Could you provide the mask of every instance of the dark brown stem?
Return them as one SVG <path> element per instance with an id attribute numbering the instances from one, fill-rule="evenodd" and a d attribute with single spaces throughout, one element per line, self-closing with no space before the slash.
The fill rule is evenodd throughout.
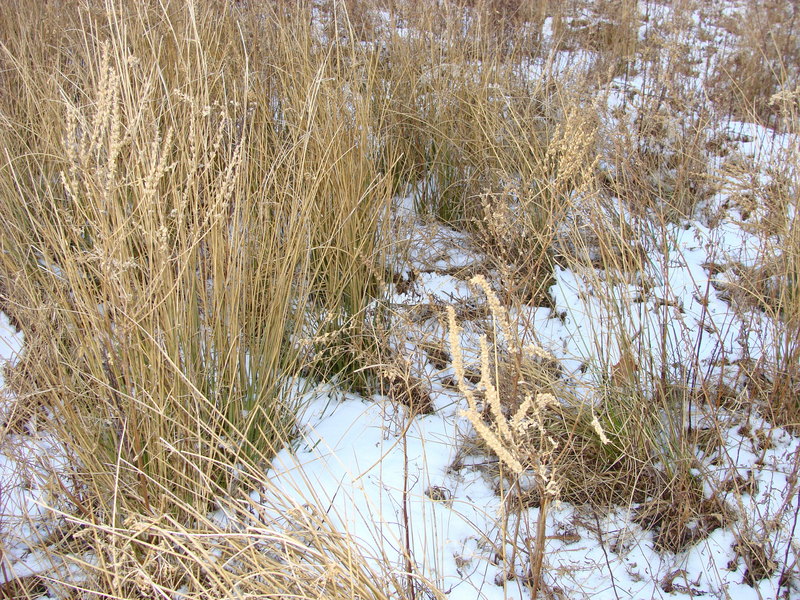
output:
<path id="1" fill-rule="evenodd" d="M 546 521 L 549 504 L 549 498 L 542 485 L 541 488 L 540 510 L 537 522 L 535 546 L 531 564 L 531 577 L 532 581 L 531 588 L 531 600 L 536 600 L 541 584 L 541 575 L 545 545 Z"/>

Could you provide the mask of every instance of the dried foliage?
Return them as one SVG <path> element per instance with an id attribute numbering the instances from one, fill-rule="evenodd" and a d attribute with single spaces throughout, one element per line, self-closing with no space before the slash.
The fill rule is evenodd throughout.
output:
<path id="1" fill-rule="evenodd" d="M 636 522 L 654 531 L 658 548 L 678 552 L 733 519 L 719 489 L 708 495 L 694 459 L 698 446 L 719 444 L 719 425 L 700 431 L 685 408 L 701 407 L 705 418 L 754 406 L 780 425 L 800 429 L 800 230 L 797 224 L 799 148 L 786 148 L 764 181 L 755 160 L 730 150 L 743 139 L 727 127 L 733 117 L 796 133 L 798 120 L 797 3 L 746 2 L 744 19 L 731 19 L 722 3 L 678 2 L 668 11 L 658 2 L 522 2 L 517 0 L 342 2 L 17 2 L 0 12 L 0 306 L 25 333 L 25 355 L 5 379 L 18 398 L 2 432 L 52 432 L 67 459 L 51 481 L 52 506 L 64 528 L 42 545 L 71 567 L 46 583 L 83 597 L 251 596 L 387 598 L 416 588 L 363 549 L 325 515 L 264 490 L 263 472 L 276 452 L 290 442 L 301 381 L 332 380 L 351 391 L 385 394 L 418 415 L 435 410 L 428 387 L 405 357 L 388 348 L 387 281 L 414 286 L 392 271 L 407 245 L 395 235 L 389 208 L 394 195 L 411 195 L 418 216 L 427 215 L 471 237 L 487 258 L 456 273 L 473 280 L 486 304 L 416 307 L 448 322 L 450 353 L 434 343 L 422 349 L 438 370 L 452 368 L 476 436 L 463 447 L 495 456 L 493 476 L 506 506 L 501 536 L 513 549 L 508 576 L 527 577 L 534 597 L 544 589 L 544 525 L 549 507 L 559 500 L 601 507 L 636 504 Z M 646 297 L 655 273 L 666 278 L 673 257 L 671 227 L 685 218 L 720 220 L 708 207 L 716 192 L 726 193 L 744 228 L 762 240 L 757 259 L 744 265 L 723 257 L 709 266 L 717 289 L 746 324 L 740 338 L 766 331 L 769 348 L 744 348 L 775 360 L 718 361 L 738 373 L 733 384 L 696 356 L 703 336 L 722 336 L 713 322 L 696 331 L 670 325 L 668 289 L 646 339 L 636 327 L 641 301 L 622 292 L 634 287 Z M 597 299 L 593 323 L 603 323 L 605 343 L 589 350 L 592 389 L 578 389 L 520 316 L 531 307 L 549 306 L 555 268 L 571 268 Z M 743 524 L 738 547 L 751 584 L 777 569 L 769 532 L 754 534 Z M 478 372 L 464 365 L 458 322 L 484 322 Z M 697 38 L 723 35 L 714 56 L 688 60 Z M 20 579 L 0 592 L 34 596 L 44 580 Z M 525 531 L 518 516 L 538 506 L 536 531 Z M 224 524 L 207 516 L 215 508 L 229 514 Z"/>

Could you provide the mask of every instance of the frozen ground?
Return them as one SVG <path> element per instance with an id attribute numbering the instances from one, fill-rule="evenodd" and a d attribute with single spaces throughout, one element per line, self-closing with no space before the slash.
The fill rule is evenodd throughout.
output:
<path id="1" fill-rule="evenodd" d="M 362 398 L 323 386 L 314 391 L 300 423 L 300 436 L 295 445 L 280 452 L 268 477 L 289 495 L 327 511 L 341 529 L 402 570 L 405 527 L 410 530 L 415 568 L 436 588 L 454 600 L 525 598 L 530 594 L 520 577 L 508 577 L 502 554 L 512 552 L 502 541 L 502 506 L 491 481 L 480 468 L 451 469 L 459 447 L 471 430 L 461 411 L 467 406 L 458 393 L 442 383 L 452 376 L 452 367 L 438 368 L 416 346 L 421 340 L 435 338 L 444 347 L 446 334 L 435 311 L 479 296 L 452 273 L 466 263 L 462 236 L 441 228 L 432 238 L 429 224 L 416 224 L 417 232 L 433 246 L 415 253 L 411 267 L 419 274 L 410 289 L 392 299 L 400 311 L 434 311 L 408 322 L 402 344 L 414 358 L 416 375 L 428 382 L 434 413 L 409 417 L 407 410 L 381 398 Z M 751 493 L 738 496 L 732 491 L 724 497 L 738 519 L 678 554 L 656 550 L 653 532 L 644 530 L 631 521 L 633 505 L 598 515 L 585 508 L 561 503 L 547 515 L 545 581 L 551 593 L 563 598 L 632 599 L 698 597 L 746 599 L 775 598 L 782 573 L 795 571 L 799 542 L 796 529 L 800 440 L 754 415 L 730 414 L 715 424 L 723 430 L 724 446 L 707 455 L 698 451 L 698 466 L 705 471 L 709 494 L 734 476 L 750 482 Z M 666 317 L 676 333 L 671 351 L 678 356 L 699 344 L 698 361 L 708 368 L 721 353 L 732 358 L 740 357 L 742 322 L 717 294 L 704 265 L 729 255 L 747 261 L 747 235 L 730 221 L 712 230 L 699 222 L 668 229 L 673 249 L 665 277 L 662 256 L 653 256 L 654 274 L 661 278 L 641 307 L 639 317 L 626 324 L 634 330 L 660 325 Z M 0 455 L 4 577 L 22 577 L 48 568 L 44 555 L 33 549 L 40 529 L 47 528 L 44 481 L 37 478 L 36 463 L 53 451 L 45 436 L 30 438 L 7 434 Z M 601 344 L 606 305 L 587 288 L 595 279 L 558 267 L 551 293 L 555 307 L 530 309 L 518 318 L 521 327 L 534 329 L 538 342 L 558 357 L 568 374 L 580 382 L 582 364 L 598 360 L 597 350 L 605 347 L 607 365 L 617 360 L 616 349 Z M 737 551 L 743 537 L 769 541 L 777 551 L 773 574 L 748 585 L 745 575 L 747 565 Z M 2 317 L 3 361 L 13 360 L 23 342 Z M 522 527 L 534 526 L 539 508 L 520 515 Z M 703 324 L 711 323 L 720 335 L 697 338 Z M 621 283 L 618 294 L 636 294 L 642 291 Z M 800 591 L 793 589 L 789 597 L 800 598 Z"/>
<path id="2" fill-rule="evenodd" d="M 457 449 L 471 429 L 460 413 L 467 403 L 441 382 L 452 376 L 451 368 L 439 369 L 419 358 L 415 372 L 429 381 L 435 413 L 408 418 L 405 410 L 380 399 L 365 399 L 320 389 L 303 417 L 299 444 L 280 453 L 270 477 L 281 488 L 336 515 L 340 527 L 371 548 L 376 556 L 393 556 L 398 569 L 402 567 L 405 526 L 413 533 L 413 556 L 420 572 L 451 598 L 525 598 L 529 593 L 518 578 L 507 578 L 503 562 L 502 507 L 491 482 L 478 468 L 451 469 Z M 733 477 L 751 480 L 750 494 L 724 493 L 724 500 L 737 513 L 737 520 L 678 554 L 656 550 L 653 533 L 632 523 L 633 505 L 598 515 L 585 508 L 562 504 L 547 516 L 546 582 L 557 598 L 660 598 L 665 597 L 776 598 L 780 575 L 793 572 L 799 548 L 794 524 L 797 516 L 797 474 L 800 457 L 800 440 L 758 417 L 729 414 L 717 419 L 725 445 L 708 454 L 698 451 L 698 467 L 704 471 L 708 496 Z M 744 342 L 737 334 L 743 326 L 727 304 L 717 297 L 705 268 L 711 254 L 735 254 L 744 259 L 743 232 L 728 228 L 712 231 L 699 223 L 669 229 L 674 249 L 667 277 L 650 289 L 651 299 L 643 303 L 642 320 L 628 323 L 634 330 L 663 322 L 651 316 L 666 307 L 674 313 L 667 318 L 676 332 L 674 353 L 692 352 L 703 323 L 712 323 L 720 336 L 707 336 L 696 355 L 705 369 L 721 354 L 737 358 Z M 592 359 L 603 331 L 604 304 L 587 292 L 579 273 L 559 269 L 552 291 L 556 307 L 532 310 L 524 326 L 534 326 L 539 341 L 580 376 L 579 365 Z M 422 272 L 413 289 L 395 297 L 397 306 L 407 307 L 422 298 L 431 305 L 461 302 L 471 295 L 462 281 L 437 271 L 452 271 L 453 265 L 432 266 L 420 260 L 413 268 Z M 737 551 L 742 538 L 767 539 L 785 551 L 773 575 L 751 584 L 745 583 L 747 567 Z M 408 328 L 406 342 L 446 333 L 439 329 L 434 315 L 416 332 Z M 537 522 L 538 508 L 520 516 L 524 527 Z M 454 247 L 446 245 L 433 254 L 442 261 Z M 455 250 L 454 266 L 464 258 Z M 702 426 L 702 415 L 696 414 L 696 426 Z M 403 489 L 408 491 L 404 516 Z M 789 596 L 800 597 L 796 589 Z"/>
<path id="3" fill-rule="evenodd" d="M 391 297 L 400 333 L 391 342 L 410 359 L 415 377 L 426 384 L 434 412 L 413 416 L 384 397 L 362 398 L 325 385 L 311 391 L 295 445 L 280 452 L 267 476 L 283 492 L 330 514 L 339 527 L 369 548 L 374 557 L 404 570 L 406 530 L 410 534 L 412 562 L 427 584 L 453 600 L 529 598 L 530 593 L 519 573 L 509 573 L 506 558 L 513 551 L 504 541 L 503 508 L 492 481 L 477 464 L 488 457 L 472 456 L 462 469 L 451 468 L 472 428 L 461 414 L 467 403 L 450 385 L 452 366 L 438 364 L 421 346 L 447 347 L 447 332 L 442 324 L 445 305 L 460 307 L 465 316 L 480 298 L 467 284 L 462 273 L 485 259 L 462 233 L 414 217 L 406 200 L 400 213 L 412 244 L 406 272 L 415 276 L 409 287 Z M 721 414 L 713 424 L 722 432 L 723 446 L 696 455 L 707 495 L 718 494 L 737 518 L 678 554 L 656 549 L 654 533 L 632 522 L 633 505 L 601 513 L 562 502 L 547 514 L 544 583 L 553 598 L 603 600 L 700 597 L 741 600 L 784 597 L 800 599 L 798 518 L 800 439 L 752 412 Z M 734 282 L 737 265 L 753 265 L 764 253 L 781 251 L 747 229 L 747 219 L 729 199 L 739 182 L 731 180 L 704 207 L 704 214 L 714 216 L 665 226 L 660 245 L 641 239 L 649 257 L 636 281 L 620 281 L 597 293 L 598 272 L 556 266 L 552 307 L 526 307 L 511 313 L 521 332 L 554 355 L 578 391 L 591 394 L 590 366 L 612 365 L 620 361 L 620 349 L 608 343 L 608 327 L 622 328 L 640 340 L 658 340 L 665 324 L 670 328 L 667 352 L 671 365 L 690 355 L 695 363 L 685 367 L 708 372 L 742 358 L 771 360 L 777 344 L 773 323 L 761 313 L 736 314 L 722 289 Z M 47 557 L 34 547 L 40 534 L 50 528 L 42 462 L 53 455 L 53 445 L 42 432 L 25 435 L 3 433 L 0 452 L 0 582 L 48 570 Z M 729 151 L 749 161 L 767 165 L 795 147 L 798 141 L 749 123 L 729 121 Z M 770 546 L 771 575 L 754 579 L 741 549 L 747 544 Z M 608 107 L 631 106 L 630 99 L 645 93 L 641 81 L 634 78 L 616 81 L 618 93 L 605 94 Z M 24 341 L 0 314 L 0 361 L 13 361 Z M 637 310 L 622 321 L 609 312 L 609 298 L 636 300 Z M 475 329 L 465 317 L 462 340 L 468 360 L 476 360 Z M 690 46 L 699 57 L 714 57 L 704 48 L 720 34 L 709 25 L 707 41 Z M 518 516 L 523 533 L 538 521 L 538 507 Z M 13 406 L 0 389 L 5 420 Z M 699 428 L 706 417 L 700 412 L 690 416 Z M 745 482 L 731 489 L 725 481 Z M 224 514 L 214 515 L 224 525 Z"/>

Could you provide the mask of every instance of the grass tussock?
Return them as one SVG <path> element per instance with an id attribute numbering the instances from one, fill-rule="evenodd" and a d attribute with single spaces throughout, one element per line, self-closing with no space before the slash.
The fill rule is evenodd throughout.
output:
<path id="1" fill-rule="evenodd" d="M 717 498 L 704 496 L 700 479 L 692 473 L 695 440 L 689 439 L 677 419 L 686 391 L 670 388 L 667 397 L 645 395 L 634 358 L 623 357 L 610 371 L 610 377 L 598 385 L 599 400 L 593 405 L 574 393 L 574 389 L 564 380 L 557 360 L 547 351 L 535 345 L 523 345 L 499 300 L 486 281 L 477 276 L 472 283 L 486 295 L 491 314 L 489 330 L 481 339 L 480 380 L 474 385 L 465 371 L 455 312 L 451 306 L 448 312 L 453 366 L 460 391 L 466 396 L 470 407 L 464 413 L 477 434 L 464 453 L 480 448 L 497 456 L 498 462 L 488 470 L 498 483 L 498 491 L 508 496 L 505 505 L 516 511 L 538 506 L 541 522 L 546 521 L 548 506 L 557 500 L 590 506 L 640 505 L 636 521 L 657 532 L 655 542 L 663 550 L 680 551 L 730 521 L 730 513 Z M 542 547 L 531 551 L 530 577 L 537 580 Z M 463 468 L 463 456 L 457 460 L 453 468 Z"/>
<path id="2" fill-rule="evenodd" d="M 299 370 L 330 372 L 314 359 L 332 355 L 316 341 L 334 331 L 333 360 L 358 348 L 358 325 L 369 302 L 379 295 L 383 270 L 381 221 L 389 200 L 388 174 L 378 172 L 367 135 L 369 106 L 333 83 L 333 74 L 347 55 L 316 52 L 309 27 L 298 15 L 270 14 L 270 27 L 225 5 L 196 6 L 173 3 L 160 7 L 118 4 L 67 7 L 53 59 L 30 54 L 27 36 L 19 35 L 3 48 L 4 73 L 16 94 L 4 94 L 3 222 L 11 228 L 3 238 L 4 306 L 23 323 L 29 349 L 12 382 L 30 414 L 43 413 L 64 448 L 69 465 L 55 493 L 63 510 L 96 528 L 88 537 L 100 546 L 99 534 L 120 563 L 99 565 L 103 572 L 122 572 L 154 553 L 158 540 L 123 551 L 117 547 L 128 536 L 119 528 L 132 521 L 197 530 L 196 519 L 212 507 L 223 491 L 257 486 L 242 469 L 265 464 L 291 436 Z M 56 16 L 33 6 L 6 15 L 5 29 L 26 32 L 38 42 L 52 31 Z M 269 37 L 276 51 L 267 62 L 246 44 L 246 37 Z M 123 597 L 128 586 L 115 580 L 97 584 Z M 234 542 L 232 555 L 255 547 L 249 542 Z M 186 554 L 202 565 L 203 555 Z M 231 581 L 213 583 L 221 590 Z M 160 579 L 155 588 L 172 585 Z"/>

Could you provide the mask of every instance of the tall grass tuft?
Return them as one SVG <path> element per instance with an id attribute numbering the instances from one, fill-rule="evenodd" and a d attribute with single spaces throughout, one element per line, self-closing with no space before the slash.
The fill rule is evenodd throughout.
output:
<path id="1" fill-rule="evenodd" d="M 316 53 L 307 23 L 298 15 L 270 14 L 268 20 L 237 13 L 232 6 L 169 3 L 157 7 L 112 2 L 69 6 L 59 16 L 33 6 L 4 17 L 8 42 L 1 50 L 8 86 L 2 98 L 4 156 L 2 172 L 3 284 L 30 341 L 18 392 L 42 409 L 69 453 L 71 479 L 63 481 L 61 495 L 83 519 L 102 519 L 116 527 L 131 515 L 170 515 L 185 526 L 213 504 L 220 489 L 254 488 L 240 465 L 264 463 L 290 439 L 296 409 L 296 375 L 316 357 L 303 342 L 327 332 L 355 331 L 367 305 L 381 293 L 381 217 L 389 199 L 388 177 L 375 171 L 357 92 L 348 95 L 331 83 L 338 56 Z M 44 60 L 15 29 L 43 39 L 59 31 L 56 57 Z M 284 51 L 262 55 L 246 46 L 247 39 L 264 36 Z M 352 339 L 336 339 L 332 352 L 351 352 Z"/>

